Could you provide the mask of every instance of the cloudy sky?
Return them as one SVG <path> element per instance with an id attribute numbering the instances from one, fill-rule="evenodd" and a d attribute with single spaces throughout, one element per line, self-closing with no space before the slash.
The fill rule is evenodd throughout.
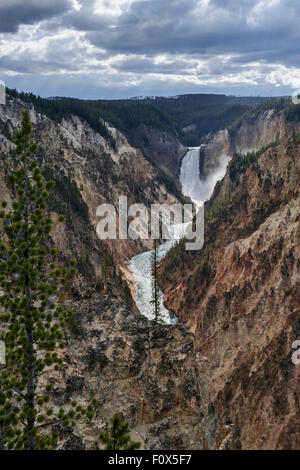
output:
<path id="1" fill-rule="evenodd" d="M 144 95 L 171 95 L 184 93 L 211 92 L 244 95 L 285 95 L 300 87 L 300 0 L 0 0 L 0 77 L 8 86 L 46 96 L 60 95 L 87 98 L 114 98 Z"/>

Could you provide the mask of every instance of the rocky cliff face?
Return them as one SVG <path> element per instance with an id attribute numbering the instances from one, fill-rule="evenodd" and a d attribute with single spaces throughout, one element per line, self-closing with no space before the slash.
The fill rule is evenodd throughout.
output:
<path id="1" fill-rule="evenodd" d="M 273 108 L 257 112 L 254 111 L 243 118 L 236 124 L 227 129 L 221 130 L 214 134 L 207 136 L 204 140 L 206 146 L 202 148 L 202 177 L 206 177 L 212 173 L 216 167 L 218 167 L 221 159 L 227 157 L 231 157 L 236 153 L 246 154 L 248 152 L 255 152 L 272 143 L 278 142 L 293 132 L 297 128 L 297 124 L 287 121 L 283 111 L 277 111 Z"/>
<path id="2" fill-rule="evenodd" d="M 214 449 L 216 432 L 218 425 L 213 408 L 210 403 L 207 385 L 203 380 L 206 363 L 194 350 L 193 339 L 182 326 L 156 326 L 144 317 L 133 314 L 113 298 L 105 296 L 96 296 L 91 299 L 91 290 L 80 291 L 80 302 L 77 309 L 77 316 L 72 323 L 69 345 L 65 357 L 65 363 L 62 372 L 52 372 L 48 375 L 55 385 L 52 399 L 57 406 L 68 405 L 74 398 L 84 405 L 95 396 L 99 401 L 92 424 L 78 424 L 73 433 L 69 430 L 61 432 L 61 448 L 92 448 L 99 432 L 105 430 L 112 415 L 118 410 L 129 421 L 133 438 L 141 442 L 144 449 Z"/>
<path id="3" fill-rule="evenodd" d="M 78 260 L 79 273 L 72 288 L 63 293 L 66 303 L 77 313 L 66 329 L 68 347 L 64 355 L 64 365 L 61 373 L 51 370 L 46 373 L 54 386 L 52 400 L 58 409 L 62 404 L 69 406 L 74 397 L 81 403 L 89 403 L 94 396 L 100 401 L 92 424 L 84 423 L 73 429 L 60 429 L 60 449 L 92 448 L 96 441 L 98 432 L 105 429 L 114 413 L 119 412 L 128 420 L 133 431 L 132 438 L 141 441 L 144 449 L 213 449 L 215 445 L 217 422 L 204 378 L 205 361 L 195 352 L 191 335 L 181 326 L 157 326 L 128 310 L 128 304 L 135 310 L 122 279 L 115 276 L 108 289 L 103 289 L 102 282 L 108 259 L 122 266 L 131 256 L 148 247 L 144 242 L 121 241 L 112 243 L 98 240 L 96 236 L 96 208 L 103 202 L 117 204 L 119 195 L 127 195 L 130 203 L 176 202 L 176 198 L 163 185 L 159 171 L 144 158 L 140 150 L 133 148 L 119 131 L 110 127 L 115 143 L 115 148 L 89 126 L 75 116 L 57 123 L 37 113 L 29 106 L 34 130 L 34 138 L 39 144 L 38 159 L 46 179 L 54 179 L 56 183 L 54 195 L 50 200 L 50 212 L 55 221 L 60 212 L 67 216 L 66 225 L 54 229 L 52 236 L 63 258 L 71 256 Z M 12 201 L 13 195 L 7 185 L 7 174 L 18 164 L 14 152 L 13 135 L 19 127 L 23 109 L 26 105 L 17 99 L 8 98 L 7 105 L 0 107 L 0 200 Z M 126 308 L 120 299 L 127 302 Z"/>
<path id="4" fill-rule="evenodd" d="M 172 309 L 194 334 L 196 349 L 207 358 L 207 378 L 212 401 L 222 424 L 217 444 L 221 448 L 234 447 L 236 428 L 241 430 L 241 444 L 243 449 L 297 449 L 300 445 L 299 416 L 299 380 L 300 368 L 292 363 L 292 343 L 300 337 L 300 253 L 299 249 L 300 229 L 300 202 L 299 195 L 300 173 L 300 156 L 299 137 L 285 137 L 284 124 L 281 117 L 275 126 L 276 134 L 266 132 L 256 144 L 267 143 L 268 139 L 281 138 L 280 143 L 253 157 L 252 162 L 235 155 L 228 168 L 224 180 L 217 185 L 212 199 L 206 206 L 205 244 L 201 252 L 189 254 L 184 252 L 184 244 L 178 246 L 164 259 L 161 276 L 167 307 Z M 243 144 L 250 148 L 254 141 L 245 136 Z M 232 435 L 224 438 L 231 426 Z M 265 123 L 261 131 L 269 127 Z"/>
<path id="5" fill-rule="evenodd" d="M 67 329 L 68 343 L 62 372 L 47 372 L 54 385 L 52 400 L 58 408 L 76 398 L 83 404 L 95 397 L 100 400 L 92 425 L 83 424 L 71 429 L 61 430 L 60 446 L 64 449 L 93 447 L 98 431 L 105 429 L 112 414 L 118 410 L 129 420 L 134 439 L 141 441 L 145 449 L 276 449 L 295 449 L 300 447 L 299 418 L 299 367 L 291 363 L 292 343 L 300 337 L 300 316 L 299 279 L 300 267 L 299 236 L 300 207 L 299 190 L 300 160 L 299 135 L 293 138 L 289 135 L 297 126 L 286 122 L 282 114 L 269 114 L 243 123 L 234 132 L 224 131 L 211 138 L 205 150 L 207 157 L 203 166 L 206 175 L 218 164 L 217 155 L 256 149 L 279 139 L 279 143 L 248 159 L 234 155 L 222 182 L 218 183 L 212 198 L 206 207 L 206 243 L 199 253 L 185 253 L 183 244 L 178 244 L 163 263 L 161 277 L 168 307 L 173 310 L 186 326 L 156 326 L 139 315 L 134 315 L 120 300 L 127 291 L 122 280 L 115 277 L 107 295 L 99 285 L 108 259 L 122 266 L 131 256 L 148 247 L 144 242 L 121 241 L 113 244 L 96 238 L 96 207 L 103 202 L 117 204 L 118 195 L 127 195 L 130 202 L 176 202 L 176 198 L 167 190 L 160 173 L 118 130 L 110 127 L 116 145 L 105 140 L 84 122 L 74 116 L 57 123 L 31 109 L 35 138 L 39 144 L 38 158 L 46 179 L 56 179 L 56 190 L 50 201 L 51 216 L 55 219 L 60 212 L 67 215 L 66 225 L 54 230 L 53 239 L 61 251 L 62 258 L 72 256 L 78 259 L 79 274 L 71 290 L 65 293 L 66 301 L 77 313 Z M 6 106 L 0 108 L 0 199 L 13 200 L 6 183 L 7 174 L 17 165 L 13 150 L 12 136 L 19 126 L 24 103 L 10 97 Z M 158 149 L 169 140 L 164 136 L 146 130 L 149 142 L 157 139 Z M 172 142 L 170 155 L 181 155 L 181 149 Z M 162 164 L 169 168 L 169 156 Z M 125 301 L 135 309 L 128 296 Z"/>
<path id="6" fill-rule="evenodd" d="M 134 139 L 136 144 L 142 151 L 145 156 L 162 170 L 169 176 L 174 178 L 178 178 L 182 158 L 187 153 L 187 148 L 180 143 L 175 137 L 166 132 L 157 130 L 141 124 L 134 132 Z"/>

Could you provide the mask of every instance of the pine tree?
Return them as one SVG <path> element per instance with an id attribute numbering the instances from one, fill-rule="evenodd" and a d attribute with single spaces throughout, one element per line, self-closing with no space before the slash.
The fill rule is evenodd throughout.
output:
<path id="1" fill-rule="evenodd" d="M 160 307 L 159 288 L 159 284 L 158 261 L 158 243 L 156 239 L 154 241 L 153 247 L 151 265 L 152 263 L 152 299 L 151 303 L 153 304 L 154 310 L 154 319 L 155 323 L 158 323 L 160 319 Z"/>
<path id="2" fill-rule="evenodd" d="M 130 431 L 128 422 L 124 421 L 118 412 L 110 420 L 112 425 L 110 429 L 109 433 L 101 432 L 99 437 L 101 441 L 105 446 L 104 450 L 135 450 L 140 448 L 141 443 L 137 442 L 131 440 L 130 435 Z"/>
<path id="3" fill-rule="evenodd" d="M 92 419 L 95 401 L 85 410 L 74 401 L 66 410 L 62 408 L 57 413 L 50 404 L 50 395 L 53 385 L 41 382 L 41 376 L 49 366 L 59 371 L 63 360 L 59 351 L 65 347 L 64 326 L 73 313 L 65 308 L 56 298 L 59 291 L 76 271 L 76 262 L 72 259 L 67 268 L 57 265 L 58 250 L 54 247 L 50 248 L 49 236 L 53 222 L 47 211 L 47 198 L 54 185 L 53 180 L 45 184 L 37 163 L 32 157 L 37 148 L 31 137 L 32 129 L 28 111 L 24 111 L 21 130 L 15 135 L 16 153 L 20 158 L 20 167 L 8 177 L 16 199 L 11 205 L 3 200 L 0 215 L 2 222 L 2 236 L 0 236 L 0 307 L 5 312 L 0 314 L 0 339 L 6 343 L 6 364 L 0 366 L 0 449 L 55 449 L 58 434 L 51 431 L 51 425 L 59 423 L 65 426 L 73 425 L 83 414 Z M 64 218 L 60 215 L 59 219 L 62 223 Z"/>

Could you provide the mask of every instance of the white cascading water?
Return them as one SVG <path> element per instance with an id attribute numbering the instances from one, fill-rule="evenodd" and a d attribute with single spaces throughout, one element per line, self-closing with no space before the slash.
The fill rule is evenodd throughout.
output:
<path id="1" fill-rule="evenodd" d="M 224 176 L 229 159 L 228 157 L 222 158 L 222 163 L 216 170 L 212 176 L 205 180 L 200 180 L 200 147 L 190 148 L 182 161 L 180 172 L 179 180 L 182 186 L 182 191 L 184 195 L 189 196 L 198 207 L 202 205 L 206 199 L 207 201 L 212 193 L 216 182 Z M 132 258 L 129 263 L 129 267 L 135 278 L 135 302 L 137 307 L 141 314 L 152 320 L 154 316 L 152 300 L 152 288 L 151 265 L 152 251 L 147 251 Z M 184 224 L 174 225 L 170 240 L 158 247 L 158 259 L 161 260 L 176 242 L 179 238 L 183 237 L 186 227 Z M 160 313 L 162 322 L 169 324 L 173 324 L 177 322 L 175 315 L 166 308 L 163 303 L 163 294 L 160 290 Z"/>
<path id="2" fill-rule="evenodd" d="M 201 188 L 203 185 L 203 181 L 200 180 L 200 151 L 201 147 L 196 147 L 194 148 L 190 148 L 182 161 L 179 178 L 182 188 L 182 192 L 185 196 L 189 196 L 196 205 L 200 205 L 202 203 Z"/>
<path id="3" fill-rule="evenodd" d="M 129 263 L 129 267 L 135 278 L 135 302 L 137 307 L 141 314 L 152 320 L 154 317 L 153 304 L 151 303 L 152 297 L 152 278 L 151 274 L 152 270 L 152 251 L 147 251 L 132 258 Z M 178 239 L 184 236 L 184 224 L 172 226 L 174 231 L 169 240 L 158 247 L 157 257 L 159 261 L 164 257 Z M 159 293 L 160 313 L 161 321 L 168 324 L 174 324 L 177 322 L 177 318 L 163 305 L 163 294 L 161 290 Z"/>
<path id="4" fill-rule="evenodd" d="M 205 180 L 200 180 L 200 150 L 202 146 L 194 148 L 190 148 L 183 160 L 180 171 L 179 180 L 181 184 L 183 194 L 190 197 L 197 206 L 200 206 L 211 197 L 216 183 L 224 177 L 230 157 L 226 156 L 222 156 L 219 161 L 219 166 L 215 169 L 213 174 L 209 175 Z"/>

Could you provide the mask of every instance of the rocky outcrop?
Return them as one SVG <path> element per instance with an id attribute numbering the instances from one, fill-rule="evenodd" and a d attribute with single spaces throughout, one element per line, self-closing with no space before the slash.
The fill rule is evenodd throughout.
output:
<path id="1" fill-rule="evenodd" d="M 202 177 L 207 177 L 220 165 L 220 161 L 224 158 L 231 157 L 236 153 L 245 154 L 249 152 L 255 152 L 272 143 L 278 142 L 287 136 L 297 129 L 297 123 L 288 122 L 283 111 L 278 111 L 274 108 L 270 108 L 259 112 L 255 111 L 249 113 L 235 124 L 227 129 L 221 130 L 204 138 L 205 147 L 202 148 Z"/>
<path id="2" fill-rule="evenodd" d="M 247 161 L 236 155 L 229 165 L 225 178 L 217 186 L 212 199 L 206 206 L 205 245 L 201 251 L 190 253 L 184 252 L 184 243 L 170 251 L 163 263 L 161 277 L 166 303 L 195 335 L 195 348 L 207 358 L 207 377 L 211 397 L 221 423 L 226 416 L 233 425 L 240 429 L 240 440 L 243 449 L 299 449 L 300 433 L 295 424 L 299 419 L 299 380 L 300 368 L 292 363 L 292 343 L 300 337 L 300 300 L 299 296 L 300 278 L 299 248 L 300 226 L 300 202 L 299 195 L 300 173 L 300 156 L 299 137 L 284 137 L 279 144 L 254 157 L 252 161 Z M 228 448 L 232 439 L 225 429 L 220 428 L 219 446 Z"/>
<path id="3" fill-rule="evenodd" d="M 79 422 L 73 432 L 64 429 L 60 430 L 60 448 L 92 448 L 100 431 L 106 430 L 111 416 L 116 412 L 120 412 L 130 423 L 132 438 L 141 442 L 144 449 L 214 449 L 218 424 L 213 408 L 210 403 L 207 385 L 203 379 L 206 362 L 194 349 L 193 340 L 190 334 L 180 325 L 172 326 L 155 325 L 144 317 L 132 314 L 121 304 L 114 299 L 101 295 L 90 298 L 90 292 L 80 291 L 80 301 L 77 305 L 77 316 L 72 320 L 67 350 L 64 359 L 64 366 L 60 372 L 49 371 L 49 380 L 55 384 L 52 398 L 56 406 L 70 406 L 70 402 L 75 399 L 84 407 L 93 397 L 99 401 L 92 423 Z"/>
<path id="4" fill-rule="evenodd" d="M 223 421 L 220 426 L 218 432 L 217 446 L 218 450 L 241 450 L 240 433 L 240 429 L 237 425 L 233 424 L 229 417 L 225 415 L 223 418 Z"/>

